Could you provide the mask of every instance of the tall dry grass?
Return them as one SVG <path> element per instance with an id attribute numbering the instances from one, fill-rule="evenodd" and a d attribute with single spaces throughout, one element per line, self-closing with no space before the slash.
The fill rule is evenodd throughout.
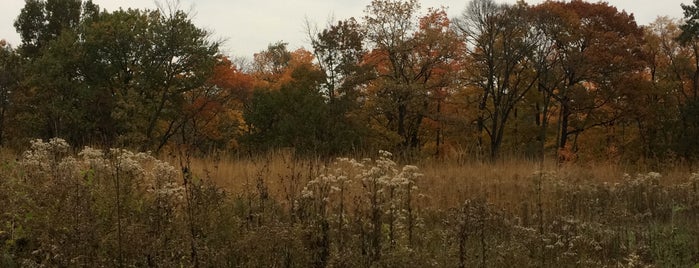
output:
<path id="1" fill-rule="evenodd" d="M 422 207 L 434 209 L 442 209 L 459 206 L 466 199 L 481 198 L 498 205 L 512 208 L 523 200 L 530 199 L 535 187 L 534 184 L 540 173 L 553 175 L 560 181 L 572 184 L 610 184 L 622 183 L 625 175 L 635 175 L 636 173 L 661 172 L 664 178 L 659 182 L 664 185 L 680 184 L 687 181 L 690 173 L 686 167 L 675 167 L 659 171 L 643 167 L 628 167 L 607 163 L 567 163 L 561 164 L 554 161 L 539 161 L 524 159 L 508 158 L 510 159 L 495 162 L 443 160 L 420 160 L 416 164 L 424 176 L 417 183 L 424 197 Z M 254 190 L 256 177 L 265 180 L 271 194 L 277 198 L 283 198 L 287 191 L 288 184 L 292 178 L 304 184 L 316 177 L 323 167 L 329 164 L 331 160 L 310 159 L 297 157 L 291 151 L 277 151 L 254 157 L 241 157 L 211 156 L 191 159 L 191 170 L 199 176 L 207 179 L 233 193 L 241 193 Z M 176 159 L 170 157 L 170 161 L 176 164 Z M 543 200 L 551 203 L 555 200 Z M 550 195 L 545 198 L 556 198 Z"/>
<path id="2" fill-rule="evenodd" d="M 387 151 L 368 159 L 313 159 L 298 157 L 288 150 L 250 157 L 211 156 L 195 158 L 180 154 L 160 158 L 172 164 L 168 165 L 148 155 L 121 150 L 70 149 L 61 140 L 33 141 L 32 149 L 18 156 L 5 154 L 0 162 L 0 215 L 0 267 L 45 266 L 69 267 L 74 266 L 289 267 L 690 267 L 699 263 L 699 173 L 691 173 L 682 168 L 666 169 L 656 173 L 649 169 L 597 163 L 563 164 L 516 159 L 492 163 L 473 161 L 431 160 L 397 164 Z"/>

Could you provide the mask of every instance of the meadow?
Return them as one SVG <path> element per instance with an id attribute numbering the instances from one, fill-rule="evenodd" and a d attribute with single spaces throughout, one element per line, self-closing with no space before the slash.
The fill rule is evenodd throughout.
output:
<path id="1" fill-rule="evenodd" d="M 254 156 L 191 156 L 181 151 L 157 157 L 122 149 L 73 148 L 61 139 L 48 141 L 34 140 L 30 149 L 22 153 L 3 152 L 0 168 L 0 265 L 6 267 L 695 267 L 699 264 L 699 174 L 681 165 L 658 171 L 607 164 L 536 161 L 513 159 L 490 163 L 444 159 L 405 163 L 385 150 L 366 158 L 309 159 L 296 156 L 289 150 Z"/>

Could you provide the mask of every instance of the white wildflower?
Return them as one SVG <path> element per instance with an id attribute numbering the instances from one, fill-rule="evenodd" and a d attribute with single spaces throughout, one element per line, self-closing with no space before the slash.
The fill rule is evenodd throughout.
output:
<path id="1" fill-rule="evenodd" d="M 393 154 L 387 151 L 383 150 L 379 150 L 379 154 L 381 157 L 388 158 L 393 156 Z"/>
<path id="2" fill-rule="evenodd" d="M 308 187 L 304 187 L 302 191 L 301 192 L 303 198 L 312 198 L 313 196 L 313 192 L 308 189 Z"/>

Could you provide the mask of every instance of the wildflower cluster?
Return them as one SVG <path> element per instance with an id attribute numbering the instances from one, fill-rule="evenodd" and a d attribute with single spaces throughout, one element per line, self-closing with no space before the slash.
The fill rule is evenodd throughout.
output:
<path id="1" fill-rule="evenodd" d="M 454 196 L 456 203 L 436 207 L 422 199 L 425 189 L 437 194 L 431 186 L 439 177 L 423 177 L 418 166 L 397 164 L 390 153 L 382 151 L 373 159 L 339 158 L 330 163 L 312 162 L 302 168 L 295 166 L 305 160 L 291 159 L 284 163 L 292 175 L 280 173 L 283 186 L 268 184 L 269 165 L 266 161 L 255 183 L 256 192 L 229 193 L 197 176 L 196 170 L 185 176 L 176 168 L 145 153 L 137 153 L 122 149 L 102 150 L 86 147 L 74 154 L 65 141 L 54 139 L 47 142 L 36 140 L 17 162 L 1 167 L 0 184 L 6 191 L 0 193 L 4 211 L 0 216 L 0 267 L 152 266 L 183 267 L 519 267 L 692 267 L 699 259 L 699 228 L 699 173 L 691 174 L 687 180 L 673 184 L 657 172 L 625 175 L 616 182 L 602 182 L 562 170 L 538 172 L 526 178 L 488 182 L 454 177 L 455 187 L 472 187 Z M 503 186 L 515 191 L 508 200 L 502 196 Z"/>
<path id="2" fill-rule="evenodd" d="M 135 230 L 147 231 L 151 228 L 165 228 L 173 224 L 172 217 L 179 213 L 184 203 L 185 188 L 178 180 L 180 174 L 172 165 L 157 159 L 148 153 L 137 153 L 123 149 L 111 149 L 106 151 L 86 146 L 76 154 L 71 153 L 71 147 L 65 140 L 54 138 L 48 141 L 33 140 L 29 149 L 23 153 L 17 164 L 21 170 L 21 183 L 16 190 L 34 198 L 18 200 L 18 210 L 27 209 L 32 217 L 21 220 L 23 228 L 38 229 L 58 229 L 54 232 L 35 237 L 31 242 L 40 246 L 25 255 L 17 253 L 24 260 L 22 265 L 33 266 L 33 261 L 51 255 L 49 266 L 64 266 L 68 263 L 80 266 L 87 266 L 99 256 L 93 252 L 98 249 L 89 245 L 111 248 L 121 256 L 145 249 L 143 245 L 138 245 L 137 240 L 127 241 L 128 237 L 135 237 L 139 235 Z M 11 240 L 14 244 L 26 238 L 19 236 Z M 153 226 L 146 228 L 136 228 L 136 226 Z M 117 239 L 108 239 L 117 233 Z"/>
<path id="3" fill-rule="evenodd" d="M 62 158 L 67 155 L 68 151 L 70 148 L 69 144 L 64 140 L 59 138 L 53 138 L 46 142 L 40 139 L 32 140 L 31 143 L 30 149 L 26 151 L 22 154 L 22 158 L 20 164 L 27 171 L 29 176 L 36 175 L 48 175 L 57 172 L 57 168 Z"/>
<path id="4" fill-rule="evenodd" d="M 32 141 L 30 149 L 24 152 L 20 164 L 26 172 L 26 176 L 34 179 L 41 178 L 52 178 L 64 180 L 75 180 L 83 177 L 89 179 L 96 177 L 107 177 L 119 176 L 141 180 L 140 185 L 149 191 L 161 195 L 173 195 L 181 197 L 184 189 L 177 181 L 179 173 L 173 166 L 166 162 L 157 159 L 148 153 L 140 152 L 136 153 L 125 149 L 110 149 L 106 154 L 101 150 L 86 146 L 78 153 L 76 158 L 69 154 L 70 146 L 65 140 L 58 138 L 53 138 L 47 142 L 38 139 Z"/>
<path id="5" fill-rule="evenodd" d="M 338 237 L 337 246 L 341 251 L 344 247 L 343 238 L 348 234 L 343 234 L 351 229 L 347 227 L 351 222 L 360 223 L 358 234 L 371 243 L 363 245 L 362 252 L 370 252 L 370 258 L 376 258 L 381 255 L 383 251 L 395 251 L 400 244 L 404 250 L 413 242 L 415 229 L 419 222 L 419 218 L 415 208 L 415 196 L 418 190 L 417 181 L 422 175 L 417 166 L 407 165 L 401 167 L 391 159 L 392 153 L 380 150 L 378 158 L 374 159 L 367 158 L 360 160 L 345 158 L 338 158 L 335 162 L 324 168 L 322 173 L 308 182 L 302 191 L 303 201 L 306 205 L 299 208 L 305 208 L 321 222 L 325 222 L 334 228 L 327 233 L 336 233 Z M 350 208 L 354 213 L 350 215 Z"/>

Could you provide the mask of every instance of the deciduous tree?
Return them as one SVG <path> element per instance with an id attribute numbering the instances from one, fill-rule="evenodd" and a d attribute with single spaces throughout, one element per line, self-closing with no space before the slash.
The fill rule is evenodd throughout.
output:
<path id="1" fill-rule="evenodd" d="M 179 143 L 190 144 L 202 152 L 210 152 L 216 150 L 231 150 L 239 148 L 238 140 L 245 134 L 245 122 L 243 118 L 244 104 L 251 100 L 254 82 L 254 78 L 249 74 L 242 72 L 226 57 L 221 56 L 210 77 L 201 89 L 194 90 L 186 93 L 182 117 L 178 120 L 169 122 L 168 128 L 175 129 L 181 129 L 180 133 L 169 132 Z M 170 137 L 161 140 L 159 147 L 165 146 Z"/>
<path id="2" fill-rule="evenodd" d="M 499 157 L 499 152 L 510 115 L 518 103 L 522 101 L 529 90 L 535 87 L 538 74 L 533 68 L 534 63 L 533 57 L 540 38 L 537 31 L 531 31 L 531 21 L 528 16 L 529 7 L 522 3 L 511 6 L 497 4 L 491 0 L 475 0 L 470 2 L 457 24 L 462 35 L 468 43 L 468 54 L 472 63 L 466 71 L 469 84 L 479 89 L 480 93 L 478 124 L 479 130 L 484 131 L 489 139 L 490 159 L 494 160 Z"/>
<path id="3" fill-rule="evenodd" d="M 6 136 L 8 128 L 8 124 L 11 119 L 11 111 L 14 107 L 16 99 L 13 98 L 19 89 L 21 78 L 21 70 L 22 62 L 20 57 L 16 50 L 9 45 L 5 40 L 0 39 L 0 147 L 6 145 Z M 15 133 L 15 135 L 20 135 L 20 133 Z"/>
<path id="4" fill-rule="evenodd" d="M 25 57 L 36 57 L 40 52 L 41 48 L 48 44 L 48 42 L 58 37 L 64 31 L 77 29 L 82 19 L 95 15 L 99 10 L 98 6 L 94 4 L 91 0 L 84 2 L 81 0 L 27 0 L 24 7 L 14 23 L 14 25 L 23 40 L 20 49 Z"/>
<path id="5" fill-rule="evenodd" d="M 218 43 L 210 41 L 207 32 L 195 26 L 187 14 L 178 10 L 122 10 L 100 13 L 97 6 L 88 1 L 81 5 L 81 1 L 28 1 L 15 25 L 23 37 L 22 51 L 24 56 L 30 59 L 26 81 L 27 89 L 23 92 L 24 114 L 33 118 L 42 125 L 31 126 L 34 135 L 45 138 L 57 136 L 68 138 L 72 144 L 99 143 L 124 146 L 138 146 L 142 149 L 158 149 L 182 127 L 187 116 L 183 109 L 187 102 L 187 96 L 198 95 L 197 91 L 203 90 L 217 63 Z"/>
<path id="6" fill-rule="evenodd" d="M 558 103 L 558 133 L 557 142 L 559 150 L 569 150 L 576 151 L 577 137 L 585 130 L 596 127 L 611 127 L 624 115 L 624 109 L 628 104 L 624 96 L 632 92 L 634 88 L 628 87 L 630 78 L 639 79 L 644 66 L 644 58 L 639 47 L 643 34 L 641 28 L 637 26 L 634 17 L 606 3 L 592 3 L 576 0 L 569 2 L 546 2 L 534 7 L 540 23 L 538 27 L 551 42 L 555 50 L 550 60 L 559 62 L 557 74 L 562 76 L 562 83 L 553 87 L 547 85 L 548 94 Z M 560 78 L 550 78 L 555 82 Z"/>
<path id="7" fill-rule="evenodd" d="M 366 50 L 364 46 L 364 33 L 361 25 L 353 18 L 345 20 L 341 20 L 311 37 L 311 43 L 313 47 L 315 56 L 321 69 L 326 73 L 326 80 L 324 87 L 329 101 L 333 102 L 339 98 L 357 98 L 359 87 L 366 83 L 369 79 L 368 69 L 362 62 L 366 54 Z"/>
<path id="8" fill-rule="evenodd" d="M 447 88 L 452 80 L 444 79 L 447 73 L 452 72 L 451 63 L 457 56 L 460 43 L 450 27 L 450 22 L 443 9 L 432 9 L 422 19 L 418 18 L 419 5 L 417 1 L 393 1 L 375 0 L 366 8 L 364 22 L 371 51 L 367 57 L 367 62 L 373 66 L 378 78 L 373 81 L 369 87 L 371 109 L 375 111 L 374 123 L 384 129 L 389 141 L 391 136 L 397 138 L 397 149 L 404 152 L 413 149 L 418 149 L 425 143 L 421 136 L 424 120 L 429 114 L 430 105 L 440 98 L 433 98 L 436 92 Z"/>

